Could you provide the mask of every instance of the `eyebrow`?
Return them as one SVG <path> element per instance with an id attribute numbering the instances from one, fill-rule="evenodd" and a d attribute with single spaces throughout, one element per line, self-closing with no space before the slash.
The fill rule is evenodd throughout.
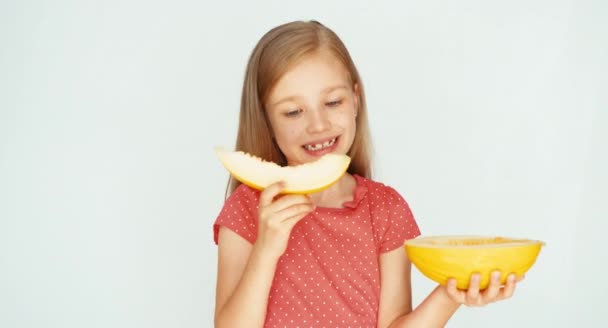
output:
<path id="1" fill-rule="evenodd" d="M 282 103 L 296 100 L 301 97 L 294 95 L 293 96 L 289 96 L 281 99 L 271 104 L 271 107 L 275 107 Z M 347 89 L 349 88 L 345 85 L 339 85 L 335 86 L 331 86 L 326 88 L 321 91 L 322 94 L 326 94 L 336 90 L 339 89 Z"/>

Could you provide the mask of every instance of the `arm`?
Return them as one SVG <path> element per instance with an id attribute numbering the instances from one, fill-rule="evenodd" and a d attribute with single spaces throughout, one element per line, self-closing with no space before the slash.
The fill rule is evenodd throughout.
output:
<path id="1" fill-rule="evenodd" d="M 259 252 L 255 247 L 232 231 L 221 226 L 219 234 L 218 247 L 218 265 L 215 320 L 216 327 L 262 327 L 264 322 L 269 292 L 276 267 L 277 259 L 267 256 L 265 252 Z"/>
<path id="2" fill-rule="evenodd" d="M 314 208 L 308 197 L 301 195 L 290 195 L 282 196 L 275 200 L 284 186 L 281 182 L 270 186 L 261 193 L 259 202 L 258 219 L 258 233 L 254 246 L 231 230 L 220 227 L 218 239 L 218 269 L 216 295 L 215 327 L 262 327 L 265 321 L 268 299 L 272 283 L 279 258 L 285 251 L 292 228 Z"/>
<path id="3" fill-rule="evenodd" d="M 484 306 L 490 303 L 510 298 L 515 290 L 516 279 L 514 274 L 510 274 L 504 287 L 500 286 L 500 272 L 492 272 L 489 287 L 482 291 L 478 289 L 482 277 L 478 274 L 473 274 L 470 281 L 468 290 L 457 290 L 455 279 L 449 279 L 446 287 L 438 285 L 417 308 L 412 311 L 410 282 L 411 274 L 411 263 L 402 247 L 380 255 L 381 284 L 380 301 L 378 320 L 378 327 L 388 327 L 392 328 L 403 327 L 444 327 L 462 303 L 468 306 Z"/>
<path id="4" fill-rule="evenodd" d="M 444 327 L 448 321 L 458 308 L 460 304 L 451 300 L 439 285 L 416 309 L 412 311 L 411 288 L 411 264 L 403 248 L 401 247 L 380 256 L 380 268 L 381 282 L 380 301 L 378 319 L 378 327 Z"/>

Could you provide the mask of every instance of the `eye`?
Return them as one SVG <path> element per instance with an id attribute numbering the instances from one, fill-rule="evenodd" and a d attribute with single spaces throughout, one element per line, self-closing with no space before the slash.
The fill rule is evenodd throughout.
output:
<path id="1" fill-rule="evenodd" d="M 326 106 L 331 107 L 336 107 L 342 104 L 342 100 L 340 99 L 338 100 L 330 101 L 325 103 Z"/>
<path id="2" fill-rule="evenodd" d="M 295 117 L 299 115 L 303 110 L 300 108 L 297 109 L 286 111 L 284 115 L 287 117 Z"/>

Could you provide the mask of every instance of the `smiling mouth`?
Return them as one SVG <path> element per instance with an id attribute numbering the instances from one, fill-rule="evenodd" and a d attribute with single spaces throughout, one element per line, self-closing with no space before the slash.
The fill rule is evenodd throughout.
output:
<path id="1" fill-rule="evenodd" d="M 323 150 L 330 147 L 334 145 L 338 138 L 339 137 L 334 137 L 333 139 L 323 142 L 324 143 L 309 144 L 302 146 L 304 148 L 309 151 L 318 151 Z"/>

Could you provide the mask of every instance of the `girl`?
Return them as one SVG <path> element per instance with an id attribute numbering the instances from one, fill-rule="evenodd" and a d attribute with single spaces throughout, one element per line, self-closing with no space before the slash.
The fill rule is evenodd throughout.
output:
<path id="1" fill-rule="evenodd" d="M 218 246 L 218 265 L 215 318 L 216 327 L 443 327 L 461 304 L 479 306 L 510 297 L 515 289 L 514 275 L 510 275 L 505 286 L 500 286 L 500 272 L 493 273 L 490 286 L 483 291 L 479 290 L 480 275 L 472 275 L 469 290 L 457 290 L 453 279 L 445 286 L 438 285 L 419 306 L 412 310 L 410 279 L 411 266 L 403 247 L 405 240 L 419 236 L 420 231 L 407 203 L 395 189 L 370 178 L 370 146 L 364 88 L 356 68 L 346 48 L 333 31 L 315 21 L 303 22 L 298 21 L 276 27 L 263 36 L 251 54 L 245 75 L 236 148 L 281 165 L 296 165 L 312 161 L 327 153 L 348 154 L 352 160 L 347 174 L 326 190 L 308 195 L 280 195 L 283 185 L 279 181 L 260 192 L 231 179 L 226 201 L 214 224 L 214 239 Z"/>

